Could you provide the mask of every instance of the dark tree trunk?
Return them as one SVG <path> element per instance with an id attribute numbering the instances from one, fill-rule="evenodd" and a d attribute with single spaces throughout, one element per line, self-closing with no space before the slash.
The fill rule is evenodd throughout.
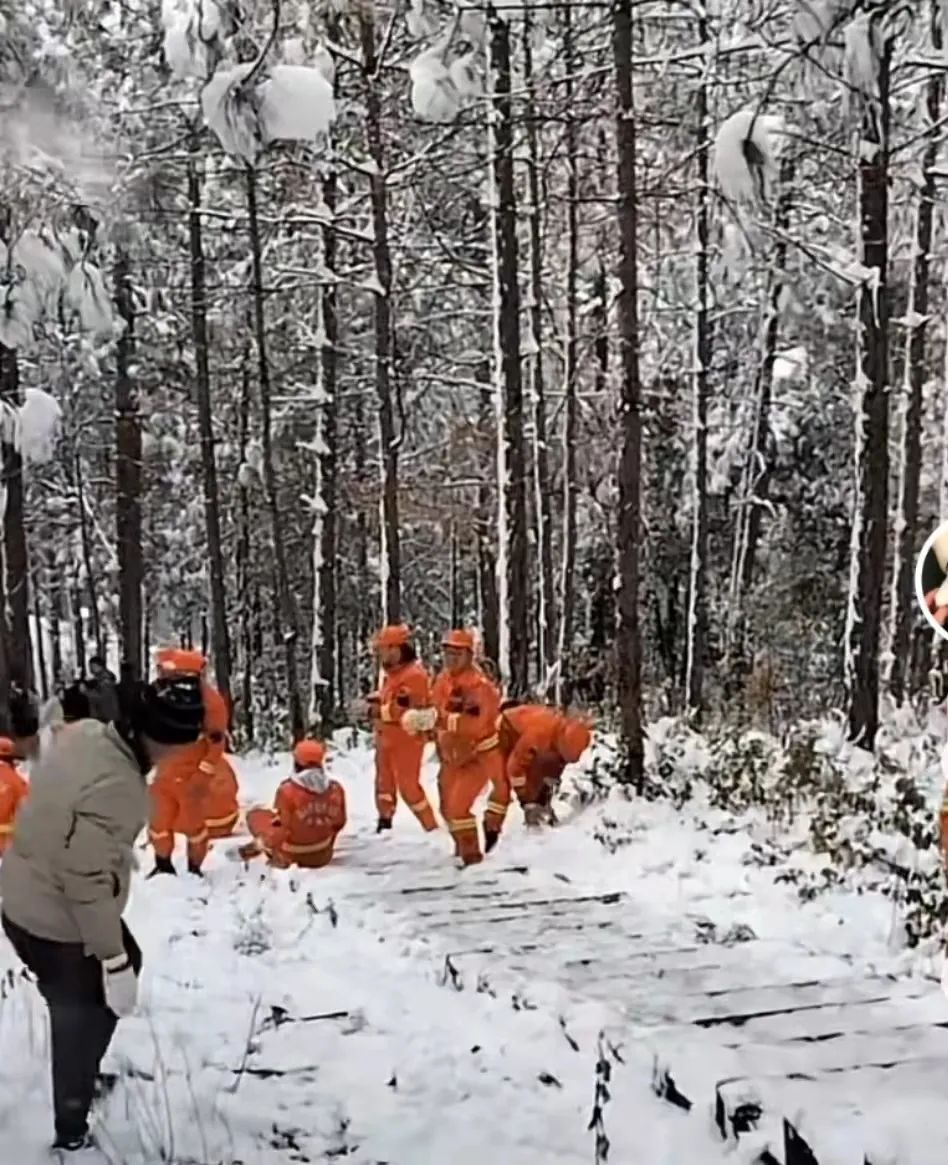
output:
<path id="1" fill-rule="evenodd" d="M 618 599 L 617 676 L 623 758 L 619 778 L 641 790 L 644 784 L 644 744 L 642 718 L 642 650 L 639 615 L 639 571 L 641 540 L 641 390 L 639 360 L 639 344 L 637 248 L 636 153 L 637 146 L 632 83 L 633 31 L 632 0 L 614 0 L 612 34 L 616 92 L 617 216 L 620 249 L 618 298 L 617 302 L 621 371 L 619 425 L 620 453 L 618 470 L 619 508 L 617 537 L 619 585 Z"/>
<path id="2" fill-rule="evenodd" d="M 35 642 L 38 686 L 41 697 L 44 701 L 49 698 L 50 687 L 44 638 L 43 611 L 40 596 L 39 578 L 34 574 L 32 589 L 33 607 L 33 619 L 35 630 Z"/>
<path id="3" fill-rule="evenodd" d="M 257 355 L 264 485 L 270 521 L 273 550 L 273 578 L 277 609 L 274 614 L 276 632 L 284 653 L 286 696 L 291 731 L 294 742 L 303 738 L 306 728 L 300 689 L 296 654 L 298 642 L 298 619 L 295 599 L 290 586 L 284 532 L 284 523 L 280 508 L 273 447 L 270 368 L 266 342 L 266 320 L 262 252 L 257 205 L 256 173 L 249 166 L 246 171 L 246 184 L 253 278 L 254 331 Z"/>
<path id="4" fill-rule="evenodd" d="M 494 467 L 489 444 L 486 448 L 481 471 L 482 484 L 478 486 L 475 522 L 477 543 L 477 563 L 481 609 L 483 648 L 484 655 L 496 663 L 499 659 L 500 650 L 499 631 L 500 623 L 496 557 L 495 553 L 496 523 L 488 484 Z M 491 386 L 485 382 L 479 393 L 478 410 L 478 432 L 486 438 L 494 429 L 494 415 Z M 479 377 L 482 383 L 489 380 L 489 366 L 481 366 Z"/>
<path id="5" fill-rule="evenodd" d="M 537 660 L 540 679 L 544 685 L 557 658 L 556 625 L 556 604 L 553 557 L 553 492 L 550 481 L 542 321 L 545 290 L 543 263 L 544 234 L 542 209 L 545 201 L 541 180 L 539 114 L 537 99 L 537 83 L 533 63 L 534 25 L 526 8 L 522 39 L 527 98 L 527 120 L 530 274 L 529 324 L 531 335 L 531 353 L 527 361 L 534 430 L 533 451 L 533 477 L 537 570 Z M 572 177 L 576 173 L 571 161 L 575 143 L 574 123 L 570 117 L 567 124 L 570 136 L 565 147 Z M 568 285 L 574 293 L 569 301 L 570 321 L 575 326 L 575 268 L 571 268 L 567 276 Z M 568 109 L 572 100 L 571 61 L 567 61 L 566 104 Z M 567 340 L 567 361 L 572 353 L 575 368 L 575 330 L 573 326 Z M 568 30 L 569 7 L 564 10 L 567 49 L 572 48 L 572 37 Z M 575 227 L 575 209 L 570 207 L 570 222 Z M 570 386 L 570 374 L 567 370 L 567 393 Z M 560 649 L 560 668 L 564 665 Z"/>
<path id="6" fill-rule="evenodd" d="M 257 614 L 254 590 L 250 578 L 251 540 L 251 507 L 250 490 L 240 482 L 236 552 L 236 586 L 239 603 L 240 683 L 240 719 L 246 744 L 253 743 L 255 729 L 253 700 L 254 632 Z M 245 352 L 241 365 L 241 394 L 238 415 L 238 435 L 241 463 L 245 461 L 249 434 L 252 392 L 251 387 L 250 354 Z"/>
<path id="7" fill-rule="evenodd" d="M 337 600 L 337 578 L 338 545 L 336 507 L 337 503 L 337 387 L 338 309 L 336 285 L 331 280 L 319 288 L 324 340 L 319 356 L 324 402 L 319 405 L 322 412 L 322 430 L 325 452 L 319 453 L 321 493 L 324 510 L 321 516 L 318 576 L 319 611 L 313 615 L 319 620 L 320 633 L 317 660 L 321 684 L 315 694 L 316 711 L 321 729 L 324 733 L 335 727 L 342 698 L 336 680 Z M 336 270 L 337 234 L 331 222 L 322 231 L 325 266 L 332 270 Z M 334 216 L 337 199 L 337 177 L 334 169 L 323 180 L 323 201 L 330 215 Z"/>
<path id="8" fill-rule="evenodd" d="M 190 269 L 191 279 L 191 322 L 195 359 L 195 390 L 200 436 L 202 480 L 209 574 L 212 633 L 211 638 L 216 685 L 231 707 L 231 650 L 228 619 L 211 393 L 207 314 L 206 267 L 200 210 L 202 193 L 203 167 L 200 134 L 196 129 L 191 136 L 188 175 Z"/>
<path id="9" fill-rule="evenodd" d="M 509 673 L 504 677 L 514 698 L 526 697 L 529 689 L 529 653 L 530 645 L 528 544 L 522 374 L 520 336 L 520 302 L 511 63 L 510 27 L 492 7 L 489 11 L 494 147 L 492 162 L 495 194 L 494 216 L 497 344 L 500 359 L 501 421 L 500 441 L 502 474 L 498 489 L 505 530 L 505 619 L 507 642 L 501 641 L 501 669 L 506 665 Z"/>
<path id="10" fill-rule="evenodd" d="M 858 374 L 863 386 L 857 419 L 856 464 L 858 545 L 854 540 L 850 600 L 851 604 L 846 670 L 850 739 L 864 748 L 873 749 L 879 721 L 879 642 L 887 541 L 888 453 L 888 205 L 889 97 L 892 44 L 887 39 L 879 64 L 877 98 L 864 95 L 859 170 L 859 197 L 863 266 L 873 271 L 874 281 L 865 280 L 860 288 L 858 318 Z"/>
<path id="11" fill-rule="evenodd" d="M 129 664 L 136 679 L 143 675 L 143 616 L 142 593 L 144 566 L 142 547 L 142 437 L 137 397 L 129 372 L 134 348 L 134 308 L 129 259 L 125 249 L 117 251 L 113 273 L 115 304 L 124 327 L 116 347 L 115 405 L 116 409 L 116 536 L 119 567 L 119 607 L 122 658 Z"/>
<path id="12" fill-rule="evenodd" d="M 703 709 L 704 668 L 708 634 L 707 587 L 708 563 L 707 460 L 707 425 L 709 381 L 712 352 L 709 261 L 710 205 L 709 166 L 710 134 L 707 83 L 703 78 L 697 88 L 696 119 L 698 131 L 697 165 L 696 266 L 695 362 L 693 389 L 693 437 L 694 473 L 691 556 L 686 667 L 686 705 L 692 717 L 698 720 Z M 699 42 L 708 49 L 710 43 L 707 17 L 703 10 L 698 25 Z"/>
<path id="13" fill-rule="evenodd" d="M 559 675 L 558 692 L 573 679 L 571 665 L 575 599 L 575 561 L 577 545 L 576 517 L 577 501 L 576 465 L 577 423 L 577 396 L 579 327 L 578 312 L 579 228 L 578 213 L 580 194 L 577 129 L 574 113 L 574 76 L 578 67 L 573 42 L 571 11 L 568 6 L 563 13 L 565 63 L 565 141 L 567 172 L 567 236 L 566 333 L 564 383 L 563 455 L 563 522 L 560 588 L 560 620 L 558 650 Z"/>
<path id="14" fill-rule="evenodd" d="M 96 653 L 104 658 L 105 652 L 98 605 L 98 581 L 94 567 L 89 527 L 89 506 L 84 477 L 81 456 L 77 449 L 74 458 L 74 466 L 77 508 L 79 523 L 80 545 L 90 611 L 91 627 Z"/>
<path id="15" fill-rule="evenodd" d="M 889 688 L 895 702 L 900 705 L 906 696 L 906 683 L 911 667 L 912 628 L 915 615 L 914 573 L 919 514 L 919 492 L 921 472 L 921 437 L 924 387 L 927 371 L 930 274 L 936 188 L 936 169 L 941 141 L 941 121 L 945 82 L 944 72 L 933 70 L 926 85 L 926 113 L 929 129 L 922 160 L 922 182 L 917 209 L 914 264 L 910 310 L 913 318 L 906 351 L 906 378 L 899 491 L 899 518 L 895 530 L 895 555 Z M 940 54 L 945 46 L 940 0 L 932 0 L 930 25 L 933 49 Z"/>
<path id="16" fill-rule="evenodd" d="M 381 473 L 381 533 L 383 569 L 383 618 L 386 623 L 398 622 L 401 617 L 401 583 L 398 490 L 398 458 L 400 442 L 395 430 L 392 382 L 392 268 L 389 242 L 388 197 L 380 89 L 380 62 L 376 45 L 376 29 L 374 18 L 363 16 L 360 21 L 363 72 L 366 85 L 365 125 L 369 154 L 373 163 L 370 179 L 371 205 L 374 235 L 373 254 L 378 286 L 375 293 L 375 386 L 377 394 Z"/>
<path id="17" fill-rule="evenodd" d="M 4 515 L 4 539 L 6 610 L 9 620 L 8 630 L 9 662 L 12 678 L 28 689 L 32 682 L 32 652 L 29 622 L 30 603 L 29 592 L 29 568 L 25 522 L 23 461 L 17 446 L 5 440 L 2 444 L 3 477 L 6 496 Z M 17 351 L 0 346 L 0 399 L 4 407 L 15 413 L 22 403 Z"/>

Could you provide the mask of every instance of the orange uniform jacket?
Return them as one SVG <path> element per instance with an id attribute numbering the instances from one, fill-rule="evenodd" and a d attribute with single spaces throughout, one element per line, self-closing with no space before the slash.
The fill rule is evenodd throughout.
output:
<path id="1" fill-rule="evenodd" d="M 567 765 L 556 749 L 557 733 L 563 721 L 563 714 L 552 708 L 540 705 L 522 705 L 508 709 L 501 715 L 499 728 L 500 748 L 505 758 L 506 776 L 521 802 L 529 804 L 537 799 L 544 779 L 554 780 L 559 778 Z"/>
<path id="2" fill-rule="evenodd" d="M 4 852 L 13 835 L 15 817 L 20 805 L 28 793 L 28 783 L 16 767 L 7 761 L 0 761 L 0 855 Z"/>
<path id="3" fill-rule="evenodd" d="M 424 708 L 429 706 L 431 685 L 429 675 L 421 663 L 414 661 L 388 670 L 378 696 L 376 719 L 376 731 L 377 743 L 381 746 L 404 743 L 406 739 L 415 740 L 401 728 L 400 721 L 404 712 L 411 708 Z"/>
<path id="4" fill-rule="evenodd" d="M 436 739 L 438 754 L 443 765 L 451 767 L 464 766 L 483 754 L 497 747 L 497 722 L 501 695 L 496 685 L 475 665 L 458 674 L 440 673 L 432 688 L 432 703 L 438 712 Z"/>
<path id="5" fill-rule="evenodd" d="M 326 864 L 331 858 L 335 840 L 347 821 L 345 791 L 337 781 L 330 781 L 325 792 L 320 793 L 303 787 L 290 778 L 279 785 L 276 795 L 273 821 L 262 840 L 273 858 L 305 866 Z"/>

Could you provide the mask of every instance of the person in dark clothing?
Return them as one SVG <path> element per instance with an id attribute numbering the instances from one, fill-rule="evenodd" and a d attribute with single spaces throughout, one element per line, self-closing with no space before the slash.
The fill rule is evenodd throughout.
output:
<path id="1" fill-rule="evenodd" d="M 122 918 L 134 863 L 133 846 L 147 819 L 149 799 L 145 776 L 154 764 L 200 738 L 204 715 L 202 689 L 196 676 L 159 679 L 144 687 L 126 722 L 106 725 L 93 719 L 81 720 L 44 750 L 31 770 L 30 793 L 17 815 L 17 828 L 0 864 L 2 927 L 21 960 L 33 974 L 50 1014 L 55 1143 L 61 1161 L 93 1145 L 87 1126 L 102 1062 L 119 1019 L 134 1012 L 142 954 Z"/>
<path id="2" fill-rule="evenodd" d="M 64 690 L 60 699 L 64 723 L 73 723 L 80 720 L 91 718 L 90 701 L 85 688 L 81 682 L 76 682 Z"/>
<path id="3" fill-rule="evenodd" d="M 107 667 L 103 658 L 99 656 L 93 656 L 89 662 L 91 677 L 87 682 L 86 689 L 89 699 L 91 716 L 105 723 L 115 723 L 120 717 L 120 707 L 116 677 Z"/>

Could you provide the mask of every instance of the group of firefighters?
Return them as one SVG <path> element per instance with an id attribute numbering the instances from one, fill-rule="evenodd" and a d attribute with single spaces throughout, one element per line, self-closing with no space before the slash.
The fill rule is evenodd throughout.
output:
<path id="1" fill-rule="evenodd" d="M 551 800 L 565 766 L 578 760 L 590 743 L 591 731 L 584 719 L 545 705 L 503 702 L 499 687 L 477 663 L 474 634 L 464 629 L 450 630 L 442 640 L 443 668 L 434 680 L 418 658 L 408 626 L 385 626 L 374 638 L 382 680 L 377 692 L 368 697 L 365 710 L 375 738 L 377 832 L 390 830 L 399 799 L 405 802 L 425 831 L 438 830 L 438 820 L 420 781 L 425 744 L 434 742 L 439 762 L 438 790 L 440 815 L 453 838 L 458 865 L 476 864 L 497 845 L 512 797 L 518 797 L 529 827 L 552 820 Z M 155 854 L 154 874 L 176 874 L 172 859 L 176 834 L 185 835 L 189 873 L 199 875 L 211 843 L 234 834 L 240 819 L 237 776 L 226 754 L 229 714 L 225 699 L 206 678 L 207 661 L 199 651 L 168 649 L 158 654 L 158 677 L 199 676 L 205 711 L 201 739 L 159 764 L 150 788 L 151 808 L 148 835 Z M 327 774 L 324 744 L 305 738 L 293 750 L 293 774 L 279 786 L 273 807 L 248 809 L 246 821 L 252 840 L 232 853 L 245 862 L 262 855 L 274 866 L 324 867 L 332 858 L 336 839 L 346 823 L 346 798 L 342 786 Z M 0 854 L 13 831 L 16 812 L 29 787 L 15 765 L 13 741 L 0 737 Z M 483 822 L 483 850 L 474 804 L 486 790 L 490 794 Z"/>

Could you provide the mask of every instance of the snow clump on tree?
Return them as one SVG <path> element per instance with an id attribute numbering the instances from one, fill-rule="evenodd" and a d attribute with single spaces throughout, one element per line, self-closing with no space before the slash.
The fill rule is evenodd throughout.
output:
<path id="1" fill-rule="evenodd" d="M 279 141 L 314 142 L 327 134 L 336 114 L 332 86 L 319 67 L 280 64 L 258 72 L 252 63 L 218 69 L 202 93 L 202 106 L 206 122 L 215 134 L 226 152 L 253 166 L 267 146 Z"/>
<path id="2" fill-rule="evenodd" d="M 56 400 L 45 391 L 35 388 L 25 388 L 24 400 L 17 410 L 15 442 L 26 462 L 36 464 L 45 464 L 52 460 L 62 421 L 62 409 Z"/>
<path id="3" fill-rule="evenodd" d="M 716 136 L 713 149 L 713 166 L 722 190 L 726 197 L 737 203 L 767 201 L 777 176 L 778 136 L 783 128 L 783 122 L 779 117 L 761 114 L 755 109 L 748 108 L 736 112 L 723 123 Z"/>
<path id="4" fill-rule="evenodd" d="M 0 241 L 0 342 L 9 348 L 24 349 L 32 343 L 35 326 L 45 314 L 55 313 L 61 303 L 77 315 L 81 329 L 97 337 L 110 337 L 114 332 L 114 319 L 109 296 L 99 269 L 86 258 L 86 250 L 77 231 L 58 236 L 25 230 L 9 249 Z"/>
<path id="5" fill-rule="evenodd" d="M 228 3 L 215 0 L 163 0 L 161 17 L 164 30 L 163 49 L 166 61 L 174 76 L 180 79 L 195 77 L 203 80 L 211 73 L 226 51 L 228 38 L 234 31 L 233 14 Z"/>

